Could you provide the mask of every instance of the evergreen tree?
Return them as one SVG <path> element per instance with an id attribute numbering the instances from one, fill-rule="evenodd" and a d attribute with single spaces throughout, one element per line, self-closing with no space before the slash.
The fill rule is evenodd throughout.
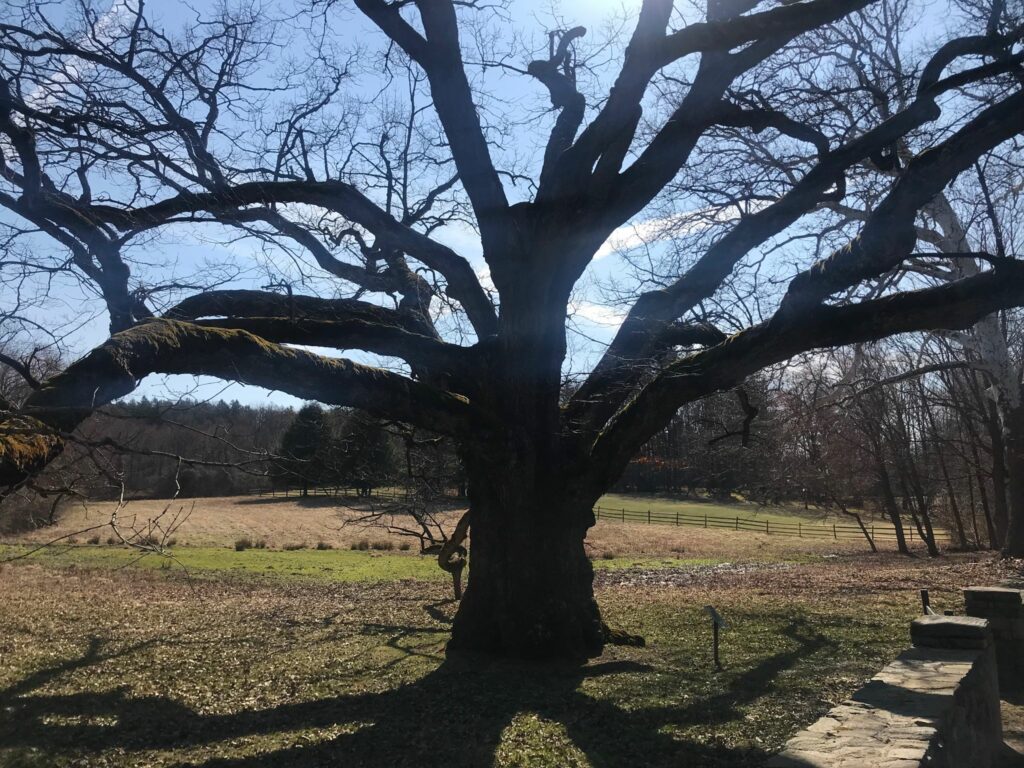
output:
<path id="1" fill-rule="evenodd" d="M 300 409 L 282 438 L 278 458 L 271 472 L 276 482 L 283 485 L 301 485 L 303 497 L 308 495 L 309 486 L 321 484 L 325 479 L 331 445 L 330 426 L 324 409 L 319 404 L 311 403 Z"/>
<path id="2" fill-rule="evenodd" d="M 359 495 L 368 496 L 373 488 L 384 485 L 394 478 L 396 467 L 396 455 L 391 436 L 384 428 L 379 419 L 361 411 L 352 411 L 345 425 L 340 444 L 339 469 L 346 483 L 358 489 Z"/>

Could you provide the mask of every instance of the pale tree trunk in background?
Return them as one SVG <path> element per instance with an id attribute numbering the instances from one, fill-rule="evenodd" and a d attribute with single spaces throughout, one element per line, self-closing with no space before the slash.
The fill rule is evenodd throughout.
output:
<path id="1" fill-rule="evenodd" d="M 976 374 L 967 379 L 970 391 L 982 417 L 983 426 L 988 437 L 991 454 L 990 466 L 993 489 L 992 510 L 987 519 L 990 531 L 990 543 L 992 549 L 1000 549 L 1008 526 L 1007 483 L 1004 438 L 998 406 L 981 391 Z M 978 447 L 983 445 L 981 438 L 975 431 L 970 418 L 966 416 L 964 423 L 971 435 L 972 450 L 980 486 L 984 491 L 984 479 L 981 474 L 981 462 Z M 987 515 L 989 512 L 988 500 L 983 496 Z"/>
<path id="2" fill-rule="evenodd" d="M 1013 362 L 998 316 L 994 314 L 984 318 L 968 332 L 953 335 L 968 353 L 973 353 L 979 361 L 977 368 L 985 374 L 991 383 L 986 394 L 996 406 L 1002 438 L 998 450 L 993 440 L 993 465 L 1002 460 L 1004 467 L 994 467 L 993 474 L 996 496 L 995 504 L 996 512 L 995 526 L 999 545 L 1007 556 L 1024 557 L 1024 445 L 1024 398 L 1022 394 L 1021 372 Z M 965 228 L 945 195 L 939 195 L 925 209 L 934 219 L 943 237 L 934 244 L 942 251 L 948 253 L 971 252 Z M 956 259 L 960 278 L 974 276 L 981 272 L 977 259 Z M 1000 514 L 1002 505 L 1007 510 L 1006 519 Z M 1004 491 L 1001 487 L 1003 476 L 1007 479 Z"/>

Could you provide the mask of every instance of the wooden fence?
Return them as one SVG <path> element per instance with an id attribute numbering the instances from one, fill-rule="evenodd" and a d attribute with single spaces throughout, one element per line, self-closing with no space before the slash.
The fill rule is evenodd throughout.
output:
<path id="1" fill-rule="evenodd" d="M 615 507 L 598 505 L 594 509 L 595 517 L 599 520 L 695 527 L 803 538 L 831 539 L 837 541 L 865 540 L 864 534 L 856 523 L 797 522 L 773 520 L 767 517 L 763 520 L 721 514 Z M 408 494 L 394 489 L 373 488 L 370 497 L 357 497 L 355 489 L 340 487 L 310 487 L 308 491 L 309 496 L 348 497 L 394 501 L 408 501 Z M 897 534 L 890 523 L 865 522 L 865 528 L 876 543 L 895 543 Z M 301 496 L 301 489 L 285 489 L 258 490 L 258 495 L 284 496 Z M 908 543 L 921 543 L 921 536 L 914 525 L 908 522 L 903 528 Z M 949 531 L 937 528 L 934 533 L 937 544 L 946 545 L 952 543 Z"/>
<path id="2" fill-rule="evenodd" d="M 597 506 L 594 510 L 596 519 L 602 520 L 696 527 L 725 530 L 753 532 L 773 535 L 840 540 L 865 540 L 864 534 L 856 523 L 785 522 L 766 518 L 761 520 L 735 516 L 694 512 L 633 509 L 618 507 Z M 891 524 L 865 523 L 868 532 L 876 542 L 896 542 L 896 534 Z M 905 526 L 904 530 L 908 543 L 921 542 L 921 535 L 911 523 Z M 947 544 L 951 542 L 950 532 L 937 528 L 934 533 L 937 544 Z"/>

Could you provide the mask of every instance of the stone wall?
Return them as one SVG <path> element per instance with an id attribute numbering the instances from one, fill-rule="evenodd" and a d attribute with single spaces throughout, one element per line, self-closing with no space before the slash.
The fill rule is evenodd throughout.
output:
<path id="1" fill-rule="evenodd" d="M 832 709 L 828 714 L 789 741 L 783 752 L 768 761 L 768 768 L 914 768 L 925 766 L 937 768 L 990 768 L 1002 744 L 997 673 L 991 632 L 985 619 L 970 617 L 924 616 L 912 622 L 911 637 L 914 647 L 900 655 L 847 701 Z"/>
<path id="2" fill-rule="evenodd" d="M 986 619 L 992 632 L 997 661 L 1000 689 L 1004 691 L 1016 691 L 1024 688 L 1024 605 L 1021 591 L 1017 589 L 997 587 L 970 587 L 964 590 L 965 611 L 968 616 Z"/>

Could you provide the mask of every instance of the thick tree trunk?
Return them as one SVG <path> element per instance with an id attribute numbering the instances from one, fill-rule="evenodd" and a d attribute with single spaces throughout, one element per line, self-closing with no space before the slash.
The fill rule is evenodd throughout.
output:
<path id="1" fill-rule="evenodd" d="M 471 525 L 467 586 L 453 625 L 449 649 L 535 659 L 583 659 L 601 654 L 605 633 L 593 592 L 593 570 L 583 547 L 587 530 L 594 524 L 593 505 L 603 489 L 581 488 L 585 460 L 574 441 L 564 435 L 559 404 L 565 355 L 565 310 L 571 284 L 555 285 L 549 265 L 567 254 L 539 247 L 517 255 L 518 270 L 493 275 L 502 295 L 499 333 L 492 345 L 482 398 L 501 423 L 496 435 L 476 444 L 463 444 L 461 454 L 468 478 Z M 550 239 L 537 235 L 536 242 L 545 244 Z"/>
<path id="2" fill-rule="evenodd" d="M 605 634 L 592 588 L 593 569 L 584 551 L 584 537 L 594 521 L 590 501 L 566 499 L 564 488 L 537 481 L 536 473 L 524 473 L 511 466 L 503 471 L 471 471 L 469 489 L 472 518 L 468 584 L 454 622 L 450 650 L 471 651 L 534 659 L 551 658 L 581 659 L 601 654 Z"/>

